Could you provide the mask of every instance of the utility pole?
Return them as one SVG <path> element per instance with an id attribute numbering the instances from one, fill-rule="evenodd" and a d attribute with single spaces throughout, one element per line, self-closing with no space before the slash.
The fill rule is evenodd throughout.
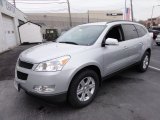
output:
<path id="1" fill-rule="evenodd" d="M 70 4 L 69 0 L 67 0 L 68 9 L 69 17 L 70 27 L 72 27 L 72 23 L 71 14 L 70 8 Z"/>
<path id="2" fill-rule="evenodd" d="M 153 13 L 155 5 L 154 7 L 153 5 L 152 10 L 151 18 L 151 22 L 150 26 L 153 26 Z"/>
<path id="3" fill-rule="evenodd" d="M 151 25 L 149 26 L 153 26 L 153 18 L 154 8 L 160 6 L 160 5 L 156 5 L 152 7 L 152 11 L 151 18 Z"/>
<path id="4" fill-rule="evenodd" d="M 130 0 L 131 4 L 131 12 L 132 22 L 134 20 L 133 7 L 133 5 L 132 0 Z"/>
<path id="5" fill-rule="evenodd" d="M 14 7 L 16 7 L 16 3 L 15 0 L 13 0 Z"/>
<path id="6" fill-rule="evenodd" d="M 126 16 L 127 4 L 127 0 L 125 0 L 125 9 L 124 20 L 126 20 Z"/>
<path id="7" fill-rule="evenodd" d="M 89 10 L 88 11 L 88 24 L 90 21 Z"/>

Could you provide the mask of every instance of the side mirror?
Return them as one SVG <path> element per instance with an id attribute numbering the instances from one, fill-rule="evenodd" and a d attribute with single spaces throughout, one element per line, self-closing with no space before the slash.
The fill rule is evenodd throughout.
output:
<path id="1" fill-rule="evenodd" d="M 117 39 L 111 38 L 107 38 L 105 42 L 105 45 L 118 45 L 119 43 Z"/>

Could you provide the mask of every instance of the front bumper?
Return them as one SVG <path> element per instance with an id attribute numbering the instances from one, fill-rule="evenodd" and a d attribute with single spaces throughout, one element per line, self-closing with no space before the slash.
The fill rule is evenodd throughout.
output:
<path id="1" fill-rule="evenodd" d="M 67 93 L 70 82 L 72 78 L 71 77 L 73 72 L 71 71 L 73 70 L 66 70 L 54 72 L 36 72 L 31 69 L 28 69 L 20 67 L 17 65 L 16 64 L 15 77 L 15 86 L 18 85 L 18 89 L 22 89 L 29 93 L 30 93 L 37 96 L 54 96 L 63 93 Z M 50 92 L 40 92 L 34 89 L 35 87 L 36 86 L 53 86 L 54 88 L 54 90 Z M 21 80 L 23 79 L 18 78 L 17 73 L 18 71 L 22 73 L 27 74 L 27 79 L 25 80 Z"/>

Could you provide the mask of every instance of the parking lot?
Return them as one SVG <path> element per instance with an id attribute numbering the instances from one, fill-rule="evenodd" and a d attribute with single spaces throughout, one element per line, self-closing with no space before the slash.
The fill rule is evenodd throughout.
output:
<path id="1" fill-rule="evenodd" d="M 34 45 L 23 45 L 25 46 L 20 46 L 13 49 L 0 55 L 0 116 L 0 120 L 61 120 L 77 120 L 75 119 L 82 120 L 98 120 L 96 119 L 105 120 L 160 120 L 160 59 L 160 47 L 154 45 L 153 47 L 150 67 L 146 73 L 139 73 L 133 68 L 128 69 L 109 79 L 105 81 L 99 90 L 98 94 L 96 98 L 93 103 L 86 107 L 81 109 L 74 109 L 65 103 L 56 104 L 54 103 L 49 103 L 40 99 L 28 96 L 23 91 L 17 92 L 13 85 L 14 73 L 14 69 L 18 56 L 20 52 Z"/>

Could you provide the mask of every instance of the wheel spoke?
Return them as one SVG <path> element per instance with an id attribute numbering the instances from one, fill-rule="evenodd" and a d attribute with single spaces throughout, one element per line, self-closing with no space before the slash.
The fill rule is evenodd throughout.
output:
<path id="1" fill-rule="evenodd" d="M 85 101 L 85 93 L 83 92 L 81 97 L 82 101 Z"/>
<path id="2" fill-rule="evenodd" d="M 83 90 L 82 88 L 78 90 L 77 91 L 77 95 L 78 95 L 82 94 Z"/>
<path id="3" fill-rule="evenodd" d="M 91 91 L 88 90 L 86 94 L 87 94 L 89 98 L 92 96 Z"/>
<path id="4" fill-rule="evenodd" d="M 90 76 L 88 79 L 87 77 L 87 81 L 86 83 L 88 86 L 91 81 L 92 79 Z"/>
<path id="5" fill-rule="evenodd" d="M 80 83 L 83 88 L 85 85 L 85 83 L 83 79 Z"/>
<path id="6" fill-rule="evenodd" d="M 90 89 L 95 87 L 95 84 L 90 84 L 89 86 L 89 90 Z"/>

